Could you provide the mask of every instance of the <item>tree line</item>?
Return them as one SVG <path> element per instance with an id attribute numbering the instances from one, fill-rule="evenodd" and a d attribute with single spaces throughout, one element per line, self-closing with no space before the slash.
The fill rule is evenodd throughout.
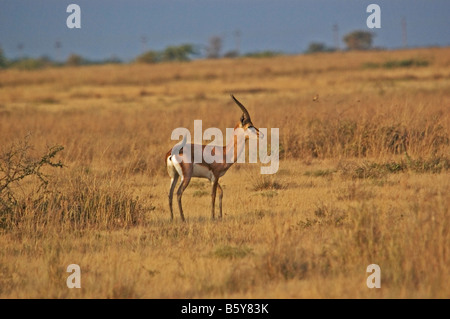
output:
<path id="1" fill-rule="evenodd" d="M 144 63 L 181 62 L 186 62 L 196 58 L 205 58 L 209 59 L 226 58 L 249 57 L 259 58 L 260 57 L 271 57 L 283 54 L 282 52 L 268 50 L 264 51 L 252 52 L 240 55 L 239 48 L 223 53 L 222 52 L 222 37 L 215 36 L 210 38 L 208 45 L 205 47 L 200 47 L 189 43 L 178 45 L 171 45 L 160 51 L 154 50 L 148 50 L 134 58 L 130 63 Z M 100 64 L 105 64 L 124 63 L 119 59 L 114 57 L 99 61 L 95 61 L 89 60 L 77 54 L 72 54 L 63 62 L 57 62 L 45 56 L 38 58 L 29 58 L 25 57 L 11 60 L 7 59 L 0 47 L 0 68 L 35 69 L 43 68 L 53 66 L 74 66 Z M 356 30 L 344 36 L 343 40 L 347 47 L 346 50 L 368 50 L 372 49 L 374 34 L 370 32 Z M 329 47 L 323 43 L 317 42 L 311 42 L 304 53 L 332 52 L 338 50 L 338 48 Z"/>

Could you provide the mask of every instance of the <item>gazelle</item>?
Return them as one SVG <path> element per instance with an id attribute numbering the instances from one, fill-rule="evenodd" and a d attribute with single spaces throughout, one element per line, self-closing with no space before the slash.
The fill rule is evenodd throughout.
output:
<path id="1" fill-rule="evenodd" d="M 180 215 L 183 222 L 185 220 L 182 207 L 182 194 L 189 184 L 192 177 L 205 178 L 209 180 L 212 184 L 211 199 L 211 218 L 215 219 L 215 203 L 217 188 L 219 191 L 219 218 L 222 218 L 222 206 L 223 190 L 219 183 L 219 178 L 224 175 L 237 159 L 245 148 L 245 143 L 249 138 L 256 139 L 264 136 L 253 124 L 246 108 L 232 95 L 230 96 L 243 112 L 240 120 L 234 128 L 232 138 L 226 146 L 216 147 L 210 153 L 224 160 L 208 163 L 202 158 L 202 162 L 194 163 L 194 152 L 195 144 L 190 143 L 186 144 L 186 135 L 178 148 L 185 147 L 191 150 L 190 154 L 183 154 L 182 149 L 176 154 L 172 154 L 172 149 L 167 153 L 165 158 L 168 173 L 171 178 L 171 183 L 169 193 L 169 203 L 171 218 L 173 221 L 173 212 L 172 203 L 174 190 L 178 180 L 181 177 L 180 185 L 177 191 L 177 197 Z M 201 145 L 202 155 L 205 148 L 209 145 Z M 216 151 L 221 153 L 216 155 Z"/>

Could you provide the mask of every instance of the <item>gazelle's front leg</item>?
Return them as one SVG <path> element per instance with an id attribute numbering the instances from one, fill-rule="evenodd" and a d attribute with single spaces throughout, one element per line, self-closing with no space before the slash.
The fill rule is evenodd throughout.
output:
<path id="1" fill-rule="evenodd" d="M 211 197 L 212 195 L 211 202 L 211 216 L 213 220 L 215 217 L 215 204 L 216 192 L 218 184 L 218 180 L 216 179 L 212 184 L 212 190 Z"/>
<path id="2" fill-rule="evenodd" d="M 217 184 L 219 192 L 219 217 L 221 220 L 222 216 L 222 202 L 223 194 L 223 190 L 220 184 Z"/>

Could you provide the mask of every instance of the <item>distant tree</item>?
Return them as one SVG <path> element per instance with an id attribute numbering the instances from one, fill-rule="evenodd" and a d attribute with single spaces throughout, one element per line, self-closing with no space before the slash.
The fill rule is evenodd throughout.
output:
<path id="1" fill-rule="evenodd" d="M 223 55 L 223 57 L 228 58 L 234 58 L 239 57 L 239 52 L 236 50 L 232 50 L 227 52 Z"/>
<path id="2" fill-rule="evenodd" d="M 343 39 L 346 44 L 348 49 L 351 50 L 367 50 L 372 48 L 373 37 L 376 36 L 372 33 L 367 31 L 361 31 L 357 30 L 345 35 Z"/>
<path id="3" fill-rule="evenodd" d="M 78 66 L 84 64 L 85 61 L 84 60 L 80 55 L 75 54 L 71 54 L 66 61 L 66 65 L 71 66 Z"/>
<path id="4" fill-rule="evenodd" d="M 191 44 L 182 44 L 184 45 L 174 46 L 170 46 L 165 49 L 161 54 L 161 57 L 162 61 L 168 61 L 166 62 L 177 61 L 188 61 L 190 60 L 192 55 L 196 55 L 197 53 L 193 45 Z"/>
<path id="5" fill-rule="evenodd" d="M 328 47 L 323 43 L 315 42 L 311 42 L 313 43 L 310 43 L 306 52 L 307 53 L 311 53 L 326 52 L 330 52 L 335 50 L 333 49 Z"/>
<path id="6" fill-rule="evenodd" d="M 114 55 L 100 62 L 103 64 L 121 64 L 122 62 L 122 60 L 118 57 Z"/>
<path id="7" fill-rule="evenodd" d="M 4 54 L 2 49 L 0 47 L 0 68 L 6 68 L 8 65 L 8 61 Z"/>
<path id="8" fill-rule="evenodd" d="M 23 58 L 15 60 L 12 61 L 8 63 L 8 67 L 24 70 L 32 70 L 39 69 L 47 67 L 54 65 L 54 63 L 47 57 L 42 57 L 40 58 Z"/>
<path id="9" fill-rule="evenodd" d="M 282 52 L 273 51 L 269 50 L 265 50 L 267 51 L 251 52 L 244 55 L 245 57 L 258 58 L 265 58 L 279 56 L 283 54 Z"/>
<path id="10" fill-rule="evenodd" d="M 38 59 L 39 63 L 43 66 L 41 67 L 50 67 L 55 65 L 55 62 L 51 60 L 51 58 L 47 56 L 42 56 Z"/>
<path id="11" fill-rule="evenodd" d="M 166 47 L 163 51 L 155 51 L 151 50 L 144 53 L 135 58 L 135 62 L 140 63 L 155 63 L 162 62 L 185 61 L 190 61 L 191 57 L 198 54 L 193 44 L 183 44 L 178 46 L 170 46 Z"/>
<path id="12" fill-rule="evenodd" d="M 154 51 L 150 50 L 152 51 L 148 51 L 136 57 L 135 62 L 140 63 L 156 63 L 160 61 L 161 59 L 161 53 Z"/>
<path id="13" fill-rule="evenodd" d="M 206 57 L 209 58 L 219 58 L 221 53 L 222 45 L 222 38 L 218 36 L 214 36 L 209 39 L 209 43 L 207 48 L 206 49 Z"/>

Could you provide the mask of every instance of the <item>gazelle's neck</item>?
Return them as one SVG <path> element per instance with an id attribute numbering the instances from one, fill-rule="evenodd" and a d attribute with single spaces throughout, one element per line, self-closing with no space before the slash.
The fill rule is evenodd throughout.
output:
<path id="1" fill-rule="evenodd" d="M 236 162 L 239 157 L 245 149 L 245 144 L 246 140 L 244 131 L 242 129 L 238 129 L 237 125 L 234 130 L 230 140 L 226 146 L 225 147 L 225 153 L 226 163 L 227 167 L 229 167 Z"/>

